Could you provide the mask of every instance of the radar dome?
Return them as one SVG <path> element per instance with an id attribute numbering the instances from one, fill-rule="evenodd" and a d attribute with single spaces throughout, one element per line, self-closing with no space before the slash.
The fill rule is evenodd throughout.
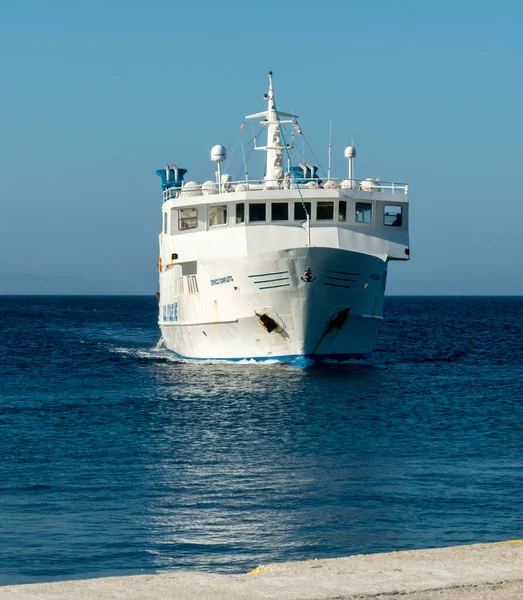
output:
<path id="1" fill-rule="evenodd" d="M 380 189 L 380 185 L 378 179 L 368 178 L 360 182 L 360 189 L 363 191 L 379 191 Z"/>
<path id="2" fill-rule="evenodd" d="M 345 153 L 344 154 L 345 158 L 355 158 L 356 156 L 356 149 L 352 146 L 350 146 L 345 149 Z"/>
<path id="3" fill-rule="evenodd" d="M 201 187 L 197 182 L 193 181 L 189 181 L 182 187 L 182 191 L 185 197 L 186 196 L 199 196 Z"/>
<path id="4" fill-rule="evenodd" d="M 219 144 L 214 146 L 211 150 L 211 161 L 220 163 L 226 160 L 227 156 L 226 148 L 223 145 Z"/>
<path id="5" fill-rule="evenodd" d="M 202 186 L 202 191 L 203 195 L 208 195 L 215 194 L 219 192 L 219 185 L 216 183 L 212 181 L 206 181 Z"/>
<path id="6" fill-rule="evenodd" d="M 337 189 L 341 186 L 339 184 L 334 181 L 330 180 L 331 181 L 328 181 L 322 186 L 326 189 Z"/>

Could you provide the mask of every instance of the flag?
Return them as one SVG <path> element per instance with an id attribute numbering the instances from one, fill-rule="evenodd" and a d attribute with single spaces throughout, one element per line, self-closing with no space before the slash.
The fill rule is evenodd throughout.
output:
<path id="1" fill-rule="evenodd" d="M 305 222 L 300 223 L 300 227 L 302 228 L 308 233 L 309 228 L 308 225 L 308 220 L 304 221 Z"/>
<path id="2" fill-rule="evenodd" d="M 302 134 L 302 131 L 298 123 L 296 121 L 293 126 L 294 126 L 294 128 L 298 134 Z"/>
<path id="3" fill-rule="evenodd" d="M 265 93 L 264 96 L 264 100 L 269 100 L 269 97 L 267 93 Z"/>
<path id="4" fill-rule="evenodd" d="M 240 130 L 243 131 L 244 127 L 245 129 L 246 124 L 244 121 L 240 126 Z"/>

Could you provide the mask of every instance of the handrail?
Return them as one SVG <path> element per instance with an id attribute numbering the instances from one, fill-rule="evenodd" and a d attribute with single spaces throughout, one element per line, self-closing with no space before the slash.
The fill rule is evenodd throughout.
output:
<path id="1" fill-rule="evenodd" d="M 172 198 L 211 195 L 219 195 L 232 192 L 251 191 L 270 191 L 295 189 L 299 190 L 318 189 L 330 189 L 343 191 L 384 192 L 395 194 L 408 194 L 408 183 L 383 182 L 377 179 L 355 179 L 333 178 L 327 181 L 320 179 L 311 179 L 305 183 L 299 183 L 289 178 L 285 178 L 282 180 L 246 180 L 232 181 L 220 184 L 214 183 L 209 187 L 209 183 L 199 184 L 190 182 L 181 187 L 175 187 L 164 190 L 163 195 L 164 202 Z"/>

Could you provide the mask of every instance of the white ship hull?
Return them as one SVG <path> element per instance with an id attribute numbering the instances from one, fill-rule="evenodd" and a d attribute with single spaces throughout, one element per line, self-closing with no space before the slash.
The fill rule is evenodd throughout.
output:
<path id="1" fill-rule="evenodd" d="M 383 317 L 383 306 L 388 262 L 409 260 L 408 185 L 383 182 L 376 178 L 356 179 L 354 173 L 355 147 L 345 148 L 350 178 L 331 178 L 330 170 L 320 179 L 317 167 L 304 160 L 292 165 L 293 135 L 304 136 L 297 115 L 276 110 L 272 75 L 270 71 L 266 110 L 248 116 L 267 130 L 266 146 L 261 146 L 253 128 L 252 149 L 266 152 L 264 177 L 260 180 L 249 179 L 243 141 L 242 148 L 244 179 L 235 182 L 230 175 L 226 148 L 218 143 L 211 149 L 211 160 L 217 167 L 215 181 L 184 181 L 185 169 L 172 164 L 156 171 L 163 183 L 162 226 L 159 237 L 159 322 L 165 347 L 186 359 L 239 361 L 244 360 L 332 360 L 365 359 L 371 355 Z"/>
<path id="2" fill-rule="evenodd" d="M 176 268 L 164 274 L 160 302 L 160 325 L 165 347 L 183 358 L 221 360 L 266 359 L 293 360 L 302 357 L 320 360 L 329 359 L 340 360 L 368 358 L 371 354 L 382 318 L 387 262 L 376 256 L 336 248 L 303 247 L 294 249 L 274 251 L 198 265 L 199 294 L 170 295 L 175 286 Z"/>

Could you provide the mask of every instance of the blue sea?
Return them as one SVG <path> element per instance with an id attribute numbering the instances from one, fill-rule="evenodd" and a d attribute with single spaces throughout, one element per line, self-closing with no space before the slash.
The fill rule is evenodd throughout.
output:
<path id="1" fill-rule="evenodd" d="M 245 572 L 263 563 L 523 538 L 523 298 L 386 298 L 384 325 L 372 361 L 305 369 L 285 364 L 224 364 L 180 362 L 158 345 L 157 305 L 155 297 L 5 297 L 0 297 L 0 584 L 197 569 L 218 572 Z"/>

